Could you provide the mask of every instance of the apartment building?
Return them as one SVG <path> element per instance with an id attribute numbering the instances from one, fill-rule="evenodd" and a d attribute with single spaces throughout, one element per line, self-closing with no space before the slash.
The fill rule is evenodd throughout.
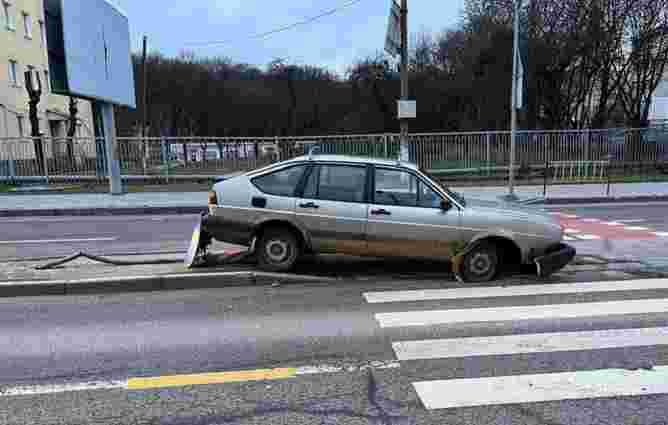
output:
<path id="1" fill-rule="evenodd" d="M 25 84 L 24 71 L 31 69 L 39 74 L 42 85 L 42 95 L 38 110 L 40 132 L 44 135 L 57 138 L 66 136 L 69 128 L 69 98 L 51 93 L 46 42 L 46 30 L 43 0 L 0 0 L 0 145 L 3 138 L 30 136 L 31 132 L 28 103 L 29 99 Z M 94 137 L 91 102 L 79 100 L 77 107 L 78 111 L 77 137 Z M 45 146 L 46 154 L 50 156 L 62 147 L 53 144 Z"/>
<path id="2" fill-rule="evenodd" d="M 668 124 L 668 69 L 667 69 L 661 82 L 657 87 L 653 95 L 652 104 L 650 108 L 649 119 L 652 124 Z"/>

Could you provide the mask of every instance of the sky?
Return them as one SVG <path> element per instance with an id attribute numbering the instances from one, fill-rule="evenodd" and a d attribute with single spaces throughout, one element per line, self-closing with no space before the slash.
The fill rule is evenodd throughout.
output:
<path id="1" fill-rule="evenodd" d="M 307 19 L 350 2 L 350 0 L 288 0 L 284 1 L 264 0 L 110 0 L 128 15 L 133 51 L 140 52 L 142 36 L 147 35 L 149 51 L 174 56 L 185 50 L 191 50 L 199 57 L 228 57 L 234 61 L 263 67 L 274 59 L 282 58 L 291 63 L 321 66 L 341 74 L 357 59 L 383 52 L 391 0 L 363 0 L 334 14 L 305 25 L 261 39 L 252 39 L 253 35 L 266 32 Z M 408 26 L 411 36 L 424 31 L 435 34 L 457 25 L 461 20 L 465 0 L 408 0 Z M 228 43 L 212 46 L 202 45 L 214 41 L 229 41 Z"/>

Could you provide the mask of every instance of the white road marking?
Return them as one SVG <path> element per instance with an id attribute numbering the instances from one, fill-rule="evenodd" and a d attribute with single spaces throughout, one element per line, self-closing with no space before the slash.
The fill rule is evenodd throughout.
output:
<path id="1" fill-rule="evenodd" d="M 617 222 L 628 224 L 633 223 L 638 223 L 647 221 L 644 219 L 630 219 L 628 220 L 617 220 Z"/>
<path id="2" fill-rule="evenodd" d="M 611 226 L 623 226 L 624 224 L 625 223 L 614 221 L 610 222 L 606 222 L 602 223 Z"/>
<path id="3" fill-rule="evenodd" d="M 415 389 L 426 408 L 430 410 L 474 406 L 522 403 L 642 395 L 668 393 L 668 366 L 657 366 L 651 371 L 641 370 L 633 371 L 621 369 L 609 369 L 586 371 L 465 379 L 457 379 L 417 382 L 413 384 Z"/>
<path id="4" fill-rule="evenodd" d="M 98 238 L 91 238 L 69 239 L 54 239 L 32 240 L 26 240 L 4 241 L 0 241 L 0 245 L 8 245 L 31 244 L 61 243 L 89 242 L 108 241 L 113 241 L 118 240 L 118 237 L 100 237 Z"/>
<path id="5" fill-rule="evenodd" d="M 96 381 L 75 383 L 59 384 L 48 384 L 27 386 L 5 387 L 0 386 L 0 397 L 22 396 L 29 395 L 41 395 L 70 392 L 119 389 L 128 390 L 128 384 L 129 378 L 124 380 L 104 381 Z M 352 364 L 332 365 L 322 364 L 295 368 L 295 375 L 302 375 L 325 374 L 351 372 L 362 372 L 368 369 L 392 369 L 400 367 L 400 363 L 395 360 L 376 360 L 358 364 Z"/>
<path id="6" fill-rule="evenodd" d="M 640 226 L 631 226 L 627 227 L 624 227 L 625 230 L 632 231 L 645 231 L 649 230 L 649 228 Z"/>
<path id="7" fill-rule="evenodd" d="M 576 238 L 569 236 L 564 236 L 563 239 L 565 241 L 573 241 L 577 240 Z"/>
<path id="8" fill-rule="evenodd" d="M 576 236 L 580 239 L 585 240 L 600 240 L 601 238 L 601 237 L 597 235 L 583 234 L 579 234 Z"/>
<path id="9" fill-rule="evenodd" d="M 663 237 L 668 237 L 668 232 L 653 232 L 656 236 Z"/>
<path id="10" fill-rule="evenodd" d="M 615 315 L 638 314 L 668 313 L 668 299 L 631 300 L 587 303 L 541 305 L 443 310 L 419 311 L 384 313 L 376 313 L 375 317 L 381 328 L 420 326 L 447 325 L 462 323 L 503 322 L 508 321 L 552 319 L 563 319 Z"/>
<path id="11" fill-rule="evenodd" d="M 580 233 L 580 230 L 571 228 L 566 228 L 564 231 L 565 233 L 570 234 Z"/>
<path id="12" fill-rule="evenodd" d="M 581 220 L 584 222 L 593 223 L 601 221 L 600 219 L 594 218 L 586 218 Z"/>
<path id="13" fill-rule="evenodd" d="M 28 386 L 23 386 L 8 388 L 0 388 L 0 397 L 5 396 L 38 395 L 80 391 L 104 390 L 115 389 L 127 389 L 127 380 L 124 381 L 98 381 L 82 383 L 42 385 Z"/>
<path id="14" fill-rule="evenodd" d="M 560 213 L 561 217 L 569 219 L 575 219 L 579 217 L 577 215 L 573 215 Z"/>
<path id="15" fill-rule="evenodd" d="M 668 289 L 668 279 L 649 279 L 594 282 L 586 282 L 534 285 L 522 285 L 503 287 L 499 286 L 489 287 L 477 287 L 449 289 L 438 289 L 368 292 L 362 294 L 368 303 L 385 303 L 464 299 L 500 297 L 530 296 L 552 294 L 573 294 L 598 292 L 602 293 L 611 292 Z"/>
<path id="16" fill-rule="evenodd" d="M 620 329 L 588 331 L 495 336 L 491 337 L 460 338 L 429 340 L 397 342 L 392 344 L 397 357 L 400 361 L 453 358 L 477 356 L 508 355 L 512 354 L 586 350 L 593 350 L 628 347 L 636 347 L 660 345 L 668 345 L 668 327 L 658 327 L 656 328 Z"/>
<path id="17" fill-rule="evenodd" d="M 373 361 L 362 364 L 334 365 L 329 365 L 325 364 L 321 365 L 297 367 L 296 371 L 296 375 L 306 375 L 317 374 L 334 373 L 351 372 L 364 371 L 368 369 L 391 369 L 400 367 L 400 363 L 394 360 L 392 361 Z"/>

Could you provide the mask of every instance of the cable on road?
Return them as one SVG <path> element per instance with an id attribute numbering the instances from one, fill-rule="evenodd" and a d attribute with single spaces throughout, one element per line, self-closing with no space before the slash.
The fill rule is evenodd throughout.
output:
<path id="1" fill-rule="evenodd" d="M 36 270 L 43 270 L 50 269 L 82 257 L 107 264 L 120 266 L 125 265 L 149 265 L 182 263 L 182 260 L 168 259 L 147 260 L 139 261 L 129 261 L 115 260 L 82 252 L 78 252 L 63 259 L 58 260 L 42 265 L 36 266 Z"/>
<path id="2" fill-rule="evenodd" d="M 112 265 L 120 266 L 143 265 L 176 264 L 183 263 L 183 260 L 171 259 L 144 260 L 142 261 L 131 261 L 115 260 L 82 252 L 78 252 L 67 257 L 41 265 L 34 267 L 38 270 L 47 270 L 83 257 L 96 261 Z M 250 251 L 242 251 L 231 254 L 207 254 L 202 257 L 199 265 L 217 265 L 236 264 L 254 261 L 254 252 Z"/>

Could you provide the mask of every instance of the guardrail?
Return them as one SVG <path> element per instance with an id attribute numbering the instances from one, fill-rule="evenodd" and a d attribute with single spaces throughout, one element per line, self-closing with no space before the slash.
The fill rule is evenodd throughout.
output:
<path id="1" fill-rule="evenodd" d="M 372 134 L 301 137 L 224 138 L 212 137 L 150 138 L 134 138 L 122 137 L 117 139 L 117 152 L 123 177 L 168 180 L 178 178 L 213 177 L 260 167 L 307 153 L 316 144 L 322 154 L 340 154 L 386 158 L 398 158 L 400 145 L 398 134 Z M 579 161 L 610 161 L 614 164 L 649 169 L 668 174 L 668 125 L 654 128 L 634 129 L 539 131 L 519 131 L 517 142 L 516 171 L 542 169 L 546 164 Z M 19 181 L 32 178 L 50 181 L 106 180 L 107 172 L 103 140 L 92 138 L 46 138 L 36 139 L 24 138 L 0 138 L 0 181 Z M 428 171 L 452 177 L 474 175 L 503 180 L 508 169 L 510 149 L 510 132 L 504 131 L 412 134 L 408 137 L 410 160 Z M 40 144 L 44 152 L 45 163 L 40 164 L 35 153 Z"/>

